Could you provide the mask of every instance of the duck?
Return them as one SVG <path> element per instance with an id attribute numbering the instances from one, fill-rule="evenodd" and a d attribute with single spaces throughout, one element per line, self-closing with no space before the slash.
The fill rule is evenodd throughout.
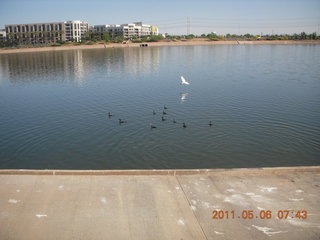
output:
<path id="1" fill-rule="evenodd" d="M 210 122 L 209 120 L 209 124 L 207 124 L 211 127 L 213 125 L 211 120 Z"/>
<path id="2" fill-rule="evenodd" d="M 163 113 L 163 115 L 166 115 L 167 114 L 164 110 Z"/>
<path id="3" fill-rule="evenodd" d="M 183 124 L 183 128 L 186 128 L 186 125 L 184 121 Z"/>
<path id="4" fill-rule="evenodd" d="M 153 109 L 153 115 L 156 115 L 156 113 Z"/>
<path id="5" fill-rule="evenodd" d="M 108 112 L 108 116 L 109 118 L 113 116 L 110 112 Z"/>
<path id="6" fill-rule="evenodd" d="M 167 108 L 164 104 L 164 108 L 166 111 Z"/>
<path id="7" fill-rule="evenodd" d="M 151 130 L 152 129 L 157 128 L 155 125 L 151 124 L 150 125 Z"/>
<path id="8" fill-rule="evenodd" d="M 127 122 L 123 120 L 119 118 L 119 124 L 120 124 Z"/>
<path id="9" fill-rule="evenodd" d="M 162 116 L 161 120 L 163 121 L 167 120 Z"/>
<path id="10" fill-rule="evenodd" d="M 177 123 L 175 119 L 173 119 L 173 123 Z"/>

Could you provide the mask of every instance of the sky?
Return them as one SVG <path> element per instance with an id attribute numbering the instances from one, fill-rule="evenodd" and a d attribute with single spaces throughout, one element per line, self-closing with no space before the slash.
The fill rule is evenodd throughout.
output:
<path id="1" fill-rule="evenodd" d="M 309 33 L 316 32 L 320 35 L 319 31 L 320 19 L 320 0 L 156 0 L 137 0 L 133 1 L 123 0 L 112 1 L 106 0 L 80 0 L 76 1 L 60 0 L 0 0 L 0 29 L 4 28 L 5 24 L 49 22 L 65 21 L 70 20 L 80 20 L 88 22 L 90 25 L 107 24 L 120 24 L 141 21 L 144 23 L 159 26 L 159 33 L 180 34 L 185 34 L 190 33 L 198 35 L 214 32 L 218 34 L 244 34 L 248 33 L 253 34 L 270 34 L 299 33 L 303 31 Z"/>

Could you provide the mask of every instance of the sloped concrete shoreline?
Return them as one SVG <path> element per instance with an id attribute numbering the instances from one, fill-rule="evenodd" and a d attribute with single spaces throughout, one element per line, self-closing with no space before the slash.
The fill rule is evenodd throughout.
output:
<path id="1" fill-rule="evenodd" d="M 277 174 L 290 173 L 313 172 L 320 172 L 320 166 L 300 166 L 298 167 L 281 167 L 259 168 L 236 168 L 214 169 L 158 169 L 144 170 L 140 169 L 136 170 L 74 170 L 47 169 L 42 170 L 32 169 L 0 169 L 0 175 L 166 175 L 170 176 L 181 175 L 209 175 L 218 174 L 233 175 L 248 174 L 252 175 L 259 174 Z"/>
<path id="2" fill-rule="evenodd" d="M 263 168 L 249 169 L 204 169 L 182 170 L 101 170 L 97 171 L 87 170 L 0 170 L 0 239 L 196 239 L 320 239 L 320 166 L 308 167 Z M 220 214 L 217 219 L 213 219 L 213 211 Z M 270 219 L 264 218 L 267 211 L 271 214 Z M 281 214 L 285 211 L 289 211 L 286 219 Z"/>

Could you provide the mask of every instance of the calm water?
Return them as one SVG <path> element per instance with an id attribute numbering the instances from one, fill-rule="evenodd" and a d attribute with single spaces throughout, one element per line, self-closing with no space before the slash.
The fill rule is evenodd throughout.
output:
<path id="1" fill-rule="evenodd" d="M 0 55 L 0 168 L 93 169 L 210 168 L 320 165 L 320 46 L 304 45 L 281 45 L 241 46 L 193 46 L 84 50 Z M 168 107 L 165 122 L 160 121 L 164 104 Z M 179 84 L 181 74 L 190 82 L 189 86 Z M 119 125 L 118 118 L 126 120 L 125 124 Z M 150 123 L 157 125 L 156 129 L 150 129 Z M 115 115 L 108 119 L 108 111 Z M 182 122 L 186 122 L 187 128 L 182 128 Z M 214 126 L 207 125 L 211 119 Z M 153 109 L 158 114 L 152 115 Z M 179 123 L 172 123 L 173 118 Z"/>

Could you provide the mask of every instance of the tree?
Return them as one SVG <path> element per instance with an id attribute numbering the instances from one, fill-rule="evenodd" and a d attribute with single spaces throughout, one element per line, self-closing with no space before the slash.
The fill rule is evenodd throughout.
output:
<path id="1" fill-rule="evenodd" d="M 300 37 L 301 40 L 305 40 L 307 36 L 305 32 L 301 32 Z"/>
<path id="2" fill-rule="evenodd" d="M 150 36 L 146 36 L 145 35 L 146 39 L 145 41 L 148 42 L 156 42 L 164 39 L 165 38 L 161 35 L 154 35 Z"/>
<path id="3" fill-rule="evenodd" d="M 56 43 L 56 35 L 57 35 L 56 31 L 52 31 L 51 34 L 51 41 L 55 43 Z"/>
<path id="4" fill-rule="evenodd" d="M 12 44 L 14 40 L 14 34 L 15 33 L 11 32 L 9 33 L 8 34 L 8 38 L 11 42 Z"/>
<path id="5" fill-rule="evenodd" d="M 17 34 L 18 38 L 18 42 L 20 46 L 22 42 L 22 34 L 23 33 L 19 32 Z"/>
<path id="6" fill-rule="evenodd" d="M 31 44 L 31 32 L 26 32 L 26 34 L 27 44 Z"/>
<path id="7" fill-rule="evenodd" d="M 111 39 L 110 35 L 106 32 L 104 32 L 103 35 L 103 40 L 108 41 L 112 40 Z"/>
<path id="8" fill-rule="evenodd" d="M 316 40 L 317 38 L 317 33 L 316 32 L 312 32 L 314 33 L 310 34 L 310 39 Z"/>
<path id="9" fill-rule="evenodd" d="M 252 35 L 248 33 L 243 36 L 246 38 L 250 39 L 254 36 Z"/>
<path id="10" fill-rule="evenodd" d="M 217 34 L 213 33 L 207 34 L 207 37 L 210 38 L 216 38 L 217 36 Z"/>
<path id="11" fill-rule="evenodd" d="M 195 38 L 195 35 L 194 34 L 190 34 L 186 36 L 186 39 L 191 39 Z"/>
<path id="12" fill-rule="evenodd" d="M 114 43 L 119 43 L 123 42 L 124 38 L 123 36 L 117 36 L 119 37 L 115 37 L 113 40 Z"/>

